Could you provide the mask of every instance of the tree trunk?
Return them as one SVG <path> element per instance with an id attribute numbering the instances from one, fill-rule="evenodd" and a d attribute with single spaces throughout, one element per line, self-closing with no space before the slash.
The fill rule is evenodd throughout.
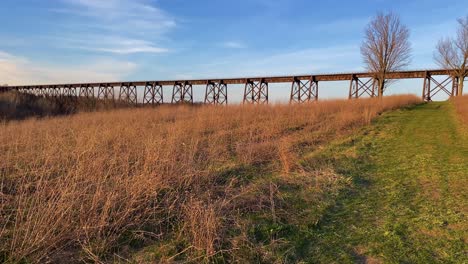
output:
<path id="1" fill-rule="evenodd" d="M 459 77 L 458 91 L 458 95 L 461 96 L 463 95 L 464 79 L 463 75 L 460 79 Z"/>
<path id="2" fill-rule="evenodd" d="M 384 78 L 380 78 L 378 81 L 378 97 L 381 98 L 383 97 L 383 95 L 385 84 L 385 80 Z"/>

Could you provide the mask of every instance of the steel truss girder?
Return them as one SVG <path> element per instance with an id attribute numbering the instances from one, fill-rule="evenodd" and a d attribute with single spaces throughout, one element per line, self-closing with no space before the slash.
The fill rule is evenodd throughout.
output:
<path id="1" fill-rule="evenodd" d="M 245 85 L 243 103 L 258 104 L 268 104 L 268 83 L 263 79 L 262 79 L 258 81 L 251 80 L 247 80 L 246 84 Z"/>
<path id="2" fill-rule="evenodd" d="M 378 83 L 376 79 L 372 78 L 370 78 L 366 81 L 362 81 L 362 79 L 358 78 L 354 75 L 350 81 L 349 95 L 349 99 L 355 98 L 359 98 L 365 95 L 367 95 L 370 97 L 374 97 L 378 95 Z"/>
<path id="3" fill-rule="evenodd" d="M 318 99 L 318 81 L 316 81 L 314 77 L 310 77 L 312 78 L 310 80 L 302 81 L 299 79 L 295 78 L 291 86 L 290 103 L 303 103 L 313 101 L 311 100 L 317 101 Z"/>
<path id="4" fill-rule="evenodd" d="M 193 104 L 193 91 L 192 84 L 188 82 L 183 83 L 177 82 L 174 83 L 174 84 L 171 103 L 189 103 Z"/>
<path id="5" fill-rule="evenodd" d="M 228 105 L 227 86 L 223 81 L 217 82 L 208 81 L 207 85 L 206 86 L 205 99 L 204 103 L 206 104 L 221 105 Z"/>
<path id="6" fill-rule="evenodd" d="M 441 91 L 445 92 L 446 94 L 450 96 L 450 97 L 455 96 L 458 94 L 458 77 L 450 76 L 449 76 L 441 82 L 437 81 L 430 75 L 428 73 L 424 79 L 422 98 L 425 101 L 432 101 L 432 98 Z M 432 82 L 435 86 L 431 87 Z M 449 90 L 450 84 L 451 86 L 451 90 Z"/>
<path id="7" fill-rule="evenodd" d="M 145 84 L 145 86 L 143 100 L 143 104 L 163 104 L 163 86 L 158 83 L 149 83 L 149 82 Z"/>
<path id="8" fill-rule="evenodd" d="M 113 100 L 115 99 L 114 94 L 114 87 L 108 84 L 102 84 L 99 86 L 98 93 L 98 99 L 109 99 Z"/>
<path id="9" fill-rule="evenodd" d="M 137 87 L 134 85 L 130 83 L 122 83 L 120 88 L 119 99 L 119 100 L 124 101 L 127 103 L 137 105 Z"/>
<path id="10" fill-rule="evenodd" d="M 91 98 L 94 97 L 94 87 L 88 84 L 89 85 L 84 85 L 80 86 L 79 95 L 81 97 Z"/>

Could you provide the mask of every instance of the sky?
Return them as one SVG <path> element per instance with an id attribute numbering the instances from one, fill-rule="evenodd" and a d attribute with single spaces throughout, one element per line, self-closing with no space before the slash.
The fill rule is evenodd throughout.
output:
<path id="1" fill-rule="evenodd" d="M 287 75 L 363 71 L 364 67 L 359 48 L 362 42 L 366 24 L 378 11 L 398 13 L 411 31 L 412 61 L 408 69 L 429 69 L 438 68 L 433 59 L 434 48 L 440 38 L 454 35 L 456 30 L 456 19 L 468 15 L 468 1 L 402 0 L 314 1 L 308 0 L 90 0 L 0 0 L 0 82 L 11 85 L 103 81 L 125 81 L 210 78 Z M 346 97 L 349 84 L 345 82 L 320 83 L 320 95 L 325 98 Z M 389 89 L 389 93 L 422 93 L 422 80 L 396 82 Z M 272 100 L 283 100 L 289 94 L 290 84 L 271 86 L 270 91 Z M 231 97 L 235 101 L 240 99 L 242 92 L 240 87 L 235 87 Z M 194 90 L 196 99 L 203 97 L 204 88 Z"/>

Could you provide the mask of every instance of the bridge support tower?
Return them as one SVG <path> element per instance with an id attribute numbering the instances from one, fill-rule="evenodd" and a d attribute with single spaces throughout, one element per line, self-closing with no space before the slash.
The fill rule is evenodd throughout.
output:
<path id="1" fill-rule="evenodd" d="M 115 99 L 114 94 L 114 87 L 108 84 L 102 84 L 99 86 L 98 93 L 98 99 L 113 100 Z"/>
<path id="2" fill-rule="evenodd" d="M 145 85 L 143 100 L 143 104 L 147 104 L 156 105 L 163 104 L 163 86 L 158 83 L 151 83 L 147 82 Z"/>
<path id="3" fill-rule="evenodd" d="M 318 80 L 317 82 L 313 76 L 312 76 L 310 80 L 305 81 L 299 80 L 301 79 L 294 78 L 294 81 L 292 82 L 290 98 L 290 103 L 304 103 L 312 101 L 317 101 L 318 99 Z"/>
<path id="4" fill-rule="evenodd" d="M 358 98 L 363 97 L 361 96 L 367 95 L 370 97 L 376 97 L 378 94 L 378 85 L 376 79 L 370 77 L 367 81 L 363 81 L 357 77 L 358 76 L 353 75 L 350 81 L 349 95 L 349 99 Z"/>
<path id="5" fill-rule="evenodd" d="M 208 82 L 206 88 L 204 104 L 223 105 L 227 105 L 228 101 L 227 92 L 227 85 L 222 81 L 217 82 L 209 81 Z"/>
<path id="6" fill-rule="evenodd" d="M 137 105 L 137 87 L 131 83 L 122 83 L 120 89 L 119 96 L 119 100 L 125 102 L 129 104 Z"/>
<path id="7" fill-rule="evenodd" d="M 188 103 L 193 104 L 193 91 L 192 84 L 188 82 L 183 83 L 177 82 L 174 85 L 173 90 L 171 103 Z"/>
<path id="8" fill-rule="evenodd" d="M 440 92 L 442 91 L 451 97 L 458 95 L 458 77 L 449 76 L 440 82 L 432 77 L 430 74 L 426 73 L 426 77 L 424 78 L 422 98 L 425 101 L 432 101 L 432 98 Z"/>
<path id="9" fill-rule="evenodd" d="M 248 79 L 245 85 L 243 103 L 258 104 L 268 104 L 269 98 L 268 99 L 269 89 L 268 84 L 264 79 L 256 80 L 258 81 Z"/>

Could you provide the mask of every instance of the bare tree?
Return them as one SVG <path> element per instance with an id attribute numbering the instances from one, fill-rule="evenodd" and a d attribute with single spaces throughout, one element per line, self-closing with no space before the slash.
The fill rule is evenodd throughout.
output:
<path id="1" fill-rule="evenodd" d="M 455 39 L 449 38 L 442 39 L 438 42 L 434 56 L 434 58 L 439 65 L 440 66 L 446 69 L 450 69 L 454 71 L 454 77 L 458 77 L 458 95 L 463 95 L 464 78 L 468 76 L 468 15 L 463 19 L 458 19 L 459 27 L 457 31 L 457 36 Z"/>
<path id="2" fill-rule="evenodd" d="M 381 98 L 385 89 L 387 73 L 400 70 L 409 65 L 411 57 L 411 46 L 409 42 L 409 29 L 401 23 L 399 16 L 393 13 L 384 14 L 379 12 L 368 25 L 365 31 L 365 39 L 362 44 L 361 49 L 361 54 L 368 71 L 374 73 L 374 78 L 377 82 L 378 86 L 378 94 Z"/>

